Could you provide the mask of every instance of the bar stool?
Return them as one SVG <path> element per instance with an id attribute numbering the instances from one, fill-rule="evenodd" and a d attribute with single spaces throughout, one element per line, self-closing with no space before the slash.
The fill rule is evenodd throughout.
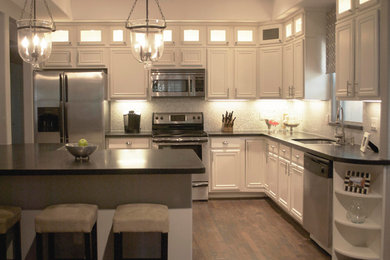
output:
<path id="1" fill-rule="evenodd" d="M 84 233 L 85 258 L 88 260 L 92 259 L 97 260 L 97 230 L 96 226 L 97 218 L 97 211 L 98 207 L 96 205 L 86 204 L 58 204 L 49 206 L 36 216 L 35 220 L 36 240 L 36 255 L 38 260 L 43 260 L 43 234 L 48 233 L 48 255 L 50 260 L 55 259 L 55 233 Z M 92 255 L 91 252 L 91 237 L 92 239 Z"/>
<path id="2" fill-rule="evenodd" d="M 7 206 L 0 206 L 0 260 L 7 260 L 7 239 L 12 238 L 13 242 L 13 255 L 15 260 L 21 260 L 21 243 L 20 226 L 21 212 L 21 208 L 17 207 Z"/>
<path id="3" fill-rule="evenodd" d="M 169 227 L 168 206 L 157 204 L 126 204 L 118 206 L 115 212 L 113 220 L 114 244 L 114 259 L 119 260 L 123 259 L 123 232 L 156 232 L 161 233 L 161 259 L 166 260 L 168 259 L 168 235 Z"/>

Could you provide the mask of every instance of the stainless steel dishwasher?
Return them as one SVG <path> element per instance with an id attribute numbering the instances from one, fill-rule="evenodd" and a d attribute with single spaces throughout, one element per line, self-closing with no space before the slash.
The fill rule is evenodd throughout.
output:
<path id="1" fill-rule="evenodd" d="M 332 206 L 333 174 L 333 162 L 324 158 L 308 153 L 304 153 L 304 190 L 303 213 L 303 227 L 310 233 L 310 237 L 320 246 L 329 253 L 331 253 L 332 239 Z"/>

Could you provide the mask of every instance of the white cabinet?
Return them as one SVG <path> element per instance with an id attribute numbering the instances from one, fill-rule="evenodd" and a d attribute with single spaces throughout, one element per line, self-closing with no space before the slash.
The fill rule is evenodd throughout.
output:
<path id="1" fill-rule="evenodd" d="M 266 162 L 265 141 L 257 139 L 247 139 L 245 142 L 245 189 L 250 190 L 260 190 L 264 187 L 265 177 L 265 170 L 264 166 Z"/>
<path id="2" fill-rule="evenodd" d="M 206 31 L 204 26 L 190 25 L 186 25 L 188 26 L 181 26 L 180 28 L 181 40 L 181 44 L 184 45 L 204 45 L 206 36 L 205 38 Z"/>
<path id="3" fill-rule="evenodd" d="M 336 84 L 336 96 L 341 97 L 353 96 L 353 92 L 354 66 L 354 27 L 353 22 L 354 21 L 350 20 L 336 25 Z"/>
<path id="4" fill-rule="evenodd" d="M 282 25 L 280 24 L 276 24 L 274 25 L 270 25 L 260 26 L 260 30 L 259 28 L 260 34 L 260 44 L 266 44 L 281 43 L 282 41 Z"/>
<path id="5" fill-rule="evenodd" d="M 154 67 L 166 66 L 173 67 L 205 67 L 206 59 L 206 48 L 173 48 L 169 47 L 165 48 L 162 56 L 157 62 L 153 63 Z"/>
<path id="6" fill-rule="evenodd" d="M 260 98 L 282 98 L 282 60 L 282 46 L 275 46 L 271 47 L 260 48 L 259 51 L 259 94 Z"/>
<path id="7" fill-rule="evenodd" d="M 247 99 L 256 97 L 256 48 L 237 48 L 233 50 L 226 48 L 209 48 L 207 53 L 208 81 L 208 99 L 219 98 Z"/>
<path id="8" fill-rule="evenodd" d="M 304 43 L 303 39 L 294 42 L 285 46 L 283 50 L 283 96 L 286 98 L 303 98 L 304 90 Z"/>
<path id="9" fill-rule="evenodd" d="M 229 90 L 232 74 L 230 73 L 232 64 L 230 50 L 227 48 L 209 48 L 207 51 L 207 67 L 208 91 L 207 96 L 210 98 L 229 98 Z"/>
<path id="10" fill-rule="evenodd" d="M 74 53 L 73 49 L 69 48 L 61 48 L 53 47 L 52 52 L 48 60 L 45 61 L 43 65 L 45 67 L 73 67 L 74 65 Z"/>
<path id="11" fill-rule="evenodd" d="M 388 247 L 390 241 L 390 237 L 387 235 L 389 214 L 386 199 L 389 187 L 389 183 L 387 170 L 383 166 L 351 164 L 335 162 L 334 166 L 333 181 L 333 246 L 332 259 L 389 259 L 390 251 Z M 346 171 L 356 174 L 357 172 L 362 173 L 370 173 L 371 177 L 369 187 L 369 193 L 363 194 L 346 191 L 344 187 Z M 359 204 L 362 214 L 366 216 L 364 223 L 353 223 L 347 216 L 347 212 L 350 210 L 353 203 Z"/>
<path id="12" fill-rule="evenodd" d="M 288 211 L 290 206 L 289 199 L 289 187 L 290 189 L 289 180 L 290 180 L 289 175 L 289 161 L 280 157 L 279 156 L 278 165 L 278 189 L 277 200 L 279 204 L 280 205 L 286 210 Z"/>
<path id="13" fill-rule="evenodd" d="M 354 84 L 358 96 L 363 97 L 379 96 L 379 42 L 378 9 L 370 12 L 360 15 L 356 19 L 356 29 L 355 36 L 356 34 L 355 51 L 356 55 L 355 58 L 355 80 Z"/>
<path id="14" fill-rule="evenodd" d="M 290 197 L 290 206 L 289 210 L 291 215 L 299 222 L 302 223 L 303 211 L 303 180 L 304 168 L 301 166 L 294 163 L 291 163 L 289 169 L 290 186 L 289 184 L 290 192 L 289 191 Z"/>
<path id="15" fill-rule="evenodd" d="M 336 96 L 348 98 L 371 98 L 379 96 L 379 28 L 378 21 L 379 17 L 378 10 L 373 10 L 357 16 L 356 19 L 349 19 L 336 25 Z"/>
<path id="16" fill-rule="evenodd" d="M 238 49 L 238 47 L 235 51 L 235 58 L 234 81 L 235 93 L 234 97 L 239 99 L 244 98 L 244 99 L 251 98 L 256 98 L 256 49 L 252 48 Z"/>
<path id="17" fill-rule="evenodd" d="M 104 49 L 100 48 L 99 49 L 91 48 L 78 48 L 77 51 L 77 66 L 82 67 L 89 66 L 87 67 L 96 66 L 105 66 L 104 51 Z"/>
<path id="18" fill-rule="evenodd" d="M 211 191 L 238 191 L 240 186 L 240 177 L 241 173 L 240 164 L 240 149 L 228 149 L 224 150 L 211 150 Z"/>
<path id="19" fill-rule="evenodd" d="M 358 12 L 362 12 L 363 11 L 367 8 L 372 6 L 378 3 L 380 1 L 378 0 L 337 0 L 336 10 L 337 18 L 337 19 L 341 19 L 352 15 Z"/>
<path id="20" fill-rule="evenodd" d="M 268 187 L 266 191 L 267 195 L 273 199 L 273 200 L 277 201 L 278 191 L 278 156 L 272 153 L 268 153 L 267 158 L 267 166 L 266 181 L 267 187 Z"/>
<path id="21" fill-rule="evenodd" d="M 256 45 L 256 31 L 257 31 L 256 27 L 252 27 L 240 26 L 234 28 L 234 38 L 235 42 L 234 42 L 236 46 L 241 46 L 239 45 L 246 46 L 252 46 Z"/>
<path id="22" fill-rule="evenodd" d="M 109 85 L 111 99 L 146 99 L 147 95 L 146 76 L 143 64 L 139 63 L 133 56 L 130 49 L 126 48 L 111 49 L 110 62 L 110 87 Z"/>
<path id="23" fill-rule="evenodd" d="M 207 44 L 210 45 L 216 45 L 225 46 L 229 45 L 231 38 L 231 28 L 227 26 L 208 26 L 207 29 Z"/>
<path id="24" fill-rule="evenodd" d="M 108 147 L 108 149 L 150 149 L 150 138 L 140 138 L 122 137 L 118 138 L 114 137 L 111 137 L 106 139 L 106 147 Z"/>

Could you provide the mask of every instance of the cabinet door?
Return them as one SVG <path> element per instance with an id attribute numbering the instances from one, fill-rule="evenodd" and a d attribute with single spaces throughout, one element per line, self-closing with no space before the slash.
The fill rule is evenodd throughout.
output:
<path id="1" fill-rule="evenodd" d="M 72 49 L 68 48 L 70 49 L 63 48 L 65 49 L 55 49 L 53 48 L 52 52 L 49 58 L 49 59 L 44 62 L 44 67 L 72 67 L 73 64 L 72 59 Z"/>
<path id="2" fill-rule="evenodd" d="M 292 96 L 292 88 L 294 84 L 294 46 L 293 44 L 289 44 L 283 47 L 283 97 L 286 98 L 291 98 Z"/>
<path id="3" fill-rule="evenodd" d="M 214 191 L 235 191 L 239 189 L 240 175 L 240 150 L 233 149 L 235 150 L 211 150 L 212 156 L 211 175 L 212 181 L 212 185 L 211 189 Z"/>
<path id="4" fill-rule="evenodd" d="M 271 198 L 276 201 L 277 200 L 278 188 L 278 156 L 271 153 L 268 153 L 267 162 L 267 168 L 266 181 L 268 185 L 267 195 Z"/>
<path id="5" fill-rule="evenodd" d="M 282 46 L 274 46 L 276 47 L 261 48 L 259 51 L 259 87 L 260 97 L 269 98 L 280 98 L 282 93 L 281 94 L 282 84 Z"/>
<path id="6" fill-rule="evenodd" d="M 342 97 L 353 96 L 353 91 L 354 65 L 354 41 L 353 24 L 352 20 L 336 25 L 336 89 L 336 97 Z"/>
<path id="7" fill-rule="evenodd" d="M 113 99 L 145 99 L 147 96 L 146 85 L 145 72 L 143 64 L 139 63 L 133 56 L 130 49 L 126 49 L 111 49 L 110 75 L 111 73 L 110 82 L 110 97 Z"/>
<path id="8" fill-rule="evenodd" d="M 235 49 L 235 67 L 234 72 L 235 78 L 234 76 L 235 93 L 234 98 L 256 98 L 256 48 L 247 48 L 245 49 Z"/>
<path id="9" fill-rule="evenodd" d="M 378 25 L 378 10 L 374 10 L 374 11 L 361 15 L 356 18 L 356 32 L 355 51 L 356 55 L 355 66 L 355 90 L 358 96 L 363 97 L 374 97 L 378 96 L 379 92 L 378 66 L 379 62 L 379 48 Z"/>
<path id="10" fill-rule="evenodd" d="M 231 74 L 230 64 L 231 62 L 229 49 L 223 48 L 213 49 L 209 48 L 207 51 L 207 56 L 208 90 L 208 98 L 228 98 L 229 92 L 229 85 Z"/>
<path id="11" fill-rule="evenodd" d="M 78 49 L 77 52 L 77 66 L 105 66 L 104 57 L 104 49 L 88 49 L 84 48 L 86 49 Z"/>
<path id="12" fill-rule="evenodd" d="M 289 161 L 286 160 L 280 157 L 279 156 L 278 171 L 278 203 L 284 208 L 288 211 L 289 209 Z"/>
<path id="13" fill-rule="evenodd" d="M 165 48 L 162 56 L 158 61 L 153 63 L 153 66 L 175 66 L 176 64 L 176 53 L 175 49 L 169 48 Z"/>
<path id="14" fill-rule="evenodd" d="M 294 59 L 293 57 L 294 63 L 294 68 L 293 73 L 294 71 L 293 80 L 293 85 L 291 91 L 292 97 L 295 98 L 303 98 L 304 92 L 304 43 L 303 39 L 298 41 L 294 42 Z"/>
<path id="15" fill-rule="evenodd" d="M 264 140 L 246 140 L 246 156 L 245 164 L 246 162 L 245 177 L 245 188 L 250 189 L 259 189 L 263 188 L 264 184 L 264 176 L 265 172 L 264 170 L 266 155 L 264 147 Z"/>
<path id="16" fill-rule="evenodd" d="M 293 164 L 291 164 L 291 166 L 289 170 L 290 172 L 290 214 L 297 220 L 301 223 L 302 223 L 303 211 L 303 177 L 304 171 L 303 167 Z"/>
<path id="17" fill-rule="evenodd" d="M 337 15 L 337 19 L 339 19 L 346 16 L 351 15 L 353 12 L 353 1 L 351 0 L 337 0 L 337 9 L 336 13 Z"/>
<path id="18" fill-rule="evenodd" d="M 181 54 L 181 58 L 179 63 L 181 63 L 178 65 L 186 66 L 190 66 L 203 67 L 205 62 L 205 49 L 201 48 L 184 48 L 180 50 Z"/>

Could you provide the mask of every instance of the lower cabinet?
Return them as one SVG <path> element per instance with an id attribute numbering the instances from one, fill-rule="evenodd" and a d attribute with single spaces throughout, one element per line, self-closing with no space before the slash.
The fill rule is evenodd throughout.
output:
<path id="1" fill-rule="evenodd" d="M 289 161 L 280 157 L 279 156 L 278 165 L 278 194 L 277 199 L 280 206 L 282 206 L 285 210 L 289 211 L 290 204 L 289 202 L 290 192 L 290 188 L 289 167 Z"/>
<path id="2" fill-rule="evenodd" d="M 302 223 L 303 209 L 303 180 L 304 168 L 294 163 L 291 163 L 289 168 L 290 188 L 290 213 L 298 222 Z"/>
<path id="3" fill-rule="evenodd" d="M 150 138 L 137 138 L 117 137 L 108 137 L 110 138 L 106 138 L 106 147 L 109 149 L 150 149 Z"/>
<path id="4" fill-rule="evenodd" d="M 266 187 L 267 185 L 266 193 L 267 195 L 276 201 L 277 200 L 278 188 L 278 156 L 272 153 L 268 153 L 267 158 L 267 163 L 266 167 L 267 171 L 266 178 Z"/>
<path id="5" fill-rule="evenodd" d="M 264 192 L 265 184 L 265 174 L 266 170 L 264 166 L 266 165 L 265 140 L 262 138 L 244 138 L 228 137 L 226 138 L 216 137 L 210 139 L 211 149 L 211 159 L 210 192 L 237 192 L 241 193 L 256 192 Z"/>
<path id="6" fill-rule="evenodd" d="M 212 183 L 211 190 L 216 191 L 234 191 L 239 190 L 240 186 L 240 177 L 241 173 L 240 164 L 240 149 L 227 149 L 225 150 L 211 150 L 211 185 Z"/>

